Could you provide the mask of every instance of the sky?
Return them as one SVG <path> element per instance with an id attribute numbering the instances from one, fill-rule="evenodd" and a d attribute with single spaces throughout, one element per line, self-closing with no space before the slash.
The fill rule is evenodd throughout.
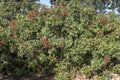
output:
<path id="1" fill-rule="evenodd" d="M 40 3 L 45 4 L 50 7 L 51 5 L 50 4 L 50 0 L 39 0 Z"/>

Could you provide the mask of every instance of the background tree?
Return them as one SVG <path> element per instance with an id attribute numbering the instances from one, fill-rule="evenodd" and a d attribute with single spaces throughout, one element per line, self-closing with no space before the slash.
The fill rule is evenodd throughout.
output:
<path id="1" fill-rule="evenodd" d="M 104 12 L 105 11 L 105 9 L 112 9 L 112 10 L 117 9 L 118 12 L 120 11 L 120 0 L 81 0 L 82 1 L 82 5 L 85 5 L 86 4 L 86 5 L 91 5 L 91 6 L 94 6 L 96 10 L 99 10 L 100 12 Z M 50 0 L 50 2 L 53 6 L 56 2 L 60 1 L 60 0 Z M 65 1 L 67 1 L 67 2 L 71 0 L 65 0 Z M 62 0 L 61 0 L 62 1 Z M 64 1 L 64 0 L 63 1 Z"/>

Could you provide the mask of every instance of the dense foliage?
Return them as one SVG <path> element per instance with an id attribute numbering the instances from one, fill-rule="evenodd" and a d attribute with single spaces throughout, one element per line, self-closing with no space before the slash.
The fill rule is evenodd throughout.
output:
<path id="1" fill-rule="evenodd" d="M 100 11 L 101 12 L 106 12 L 106 9 L 115 10 L 116 9 L 119 13 L 120 11 L 120 6 L 119 8 L 120 4 L 120 0 L 80 0 L 82 5 L 90 5 L 95 7 L 95 9 Z M 58 1 L 64 1 L 68 3 L 71 1 L 75 1 L 73 0 L 50 0 L 50 2 L 52 5 L 56 5 L 55 4 L 60 2 Z"/>
<path id="2" fill-rule="evenodd" d="M 36 7 L 38 4 L 34 2 L 39 1 L 37 0 L 0 0 L 0 25 L 5 27 L 9 25 L 7 25 L 8 21 L 9 21 L 13 19 L 16 19 L 16 15 L 19 14 L 26 14 L 29 10 L 33 10 L 35 6 Z"/>
<path id="3" fill-rule="evenodd" d="M 39 72 L 43 75 L 45 76 L 50 75 L 55 75 L 55 80 L 73 80 L 74 76 L 78 73 L 83 74 L 90 78 L 96 75 L 100 77 L 102 79 L 101 80 L 109 78 L 111 72 L 120 74 L 120 20 L 120 16 L 116 17 L 113 13 L 105 14 L 101 13 L 97 14 L 95 8 L 92 6 L 80 6 L 80 2 L 81 1 L 78 0 L 74 1 L 70 1 L 69 4 L 64 2 L 60 2 L 56 4 L 53 8 L 48 8 L 44 6 L 40 6 L 40 10 L 39 11 L 35 9 L 30 11 L 25 15 L 21 14 L 17 14 L 15 21 L 14 19 L 10 21 L 9 22 L 9 26 L 5 27 L 0 26 L 0 71 L 5 74 L 10 74 L 15 75 L 18 77 L 25 76 L 29 76 L 35 73 Z"/>

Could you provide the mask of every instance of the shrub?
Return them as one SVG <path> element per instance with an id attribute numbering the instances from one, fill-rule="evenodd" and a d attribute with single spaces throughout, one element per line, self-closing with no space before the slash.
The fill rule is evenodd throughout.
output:
<path id="1" fill-rule="evenodd" d="M 69 4 L 64 3 L 60 3 L 52 8 L 48 8 L 44 7 L 38 12 L 34 12 L 30 11 L 31 12 L 26 15 L 27 16 L 19 14 L 16 16 L 16 20 L 12 20 L 7 28 L 0 27 L 0 33 L 1 31 L 0 38 L 0 60 L 1 58 L 0 65 L 0 71 L 1 71 L 12 74 L 18 76 L 31 75 L 37 72 L 41 72 L 41 74 L 46 75 L 55 75 L 55 79 L 58 80 L 68 80 L 72 79 L 74 75 L 78 72 L 82 74 L 84 74 L 88 77 L 93 77 L 91 76 L 97 75 L 102 76 L 105 72 L 107 70 L 111 72 L 115 71 L 116 72 L 118 73 L 119 68 L 120 56 L 119 52 L 120 46 L 120 37 L 119 33 L 120 28 L 119 26 L 120 22 L 119 21 L 119 16 L 118 18 L 113 14 L 112 13 L 108 14 L 102 14 L 104 13 L 97 14 L 93 6 L 80 6 L 79 4 L 79 0 L 77 1 L 72 1 L 71 0 Z M 74 73 L 71 72 L 74 71 Z"/>

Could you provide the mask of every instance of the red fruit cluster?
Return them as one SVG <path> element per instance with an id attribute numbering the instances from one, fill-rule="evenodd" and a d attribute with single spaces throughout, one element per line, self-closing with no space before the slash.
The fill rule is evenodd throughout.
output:
<path id="1" fill-rule="evenodd" d="M 17 46 L 15 44 L 13 47 L 12 45 L 12 50 L 14 50 L 14 52 L 17 48 Z"/>
<path id="2" fill-rule="evenodd" d="M 13 27 L 17 25 L 17 22 L 14 20 L 13 20 L 9 22 L 9 26 Z"/>
<path id="3" fill-rule="evenodd" d="M 44 45 L 44 48 L 50 49 L 50 47 L 51 47 L 49 42 L 45 36 L 43 36 L 40 38 L 40 42 L 41 40 L 43 47 Z"/>
<path id="4" fill-rule="evenodd" d="M 6 41 L 5 40 L 1 40 L 0 43 L 1 45 L 5 45 L 6 43 Z"/>
<path id="5" fill-rule="evenodd" d="M 103 62 L 104 60 L 104 62 L 106 65 L 109 61 L 110 63 L 110 58 L 108 57 L 104 57 Z"/>
<path id="6" fill-rule="evenodd" d="M 36 18 L 36 17 L 38 13 L 38 11 L 31 11 L 33 12 L 29 12 L 26 17 L 31 21 L 35 18 Z"/>
<path id="7" fill-rule="evenodd" d="M 106 21 L 104 18 L 100 18 L 99 21 L 100 24 L 104 24 Z"/>
<path id="8" fill-rule="evenodd" d="M 68 11 L 64 6 L 61 6 L 61 15 L 65 15 L 69 12 Z"/>

